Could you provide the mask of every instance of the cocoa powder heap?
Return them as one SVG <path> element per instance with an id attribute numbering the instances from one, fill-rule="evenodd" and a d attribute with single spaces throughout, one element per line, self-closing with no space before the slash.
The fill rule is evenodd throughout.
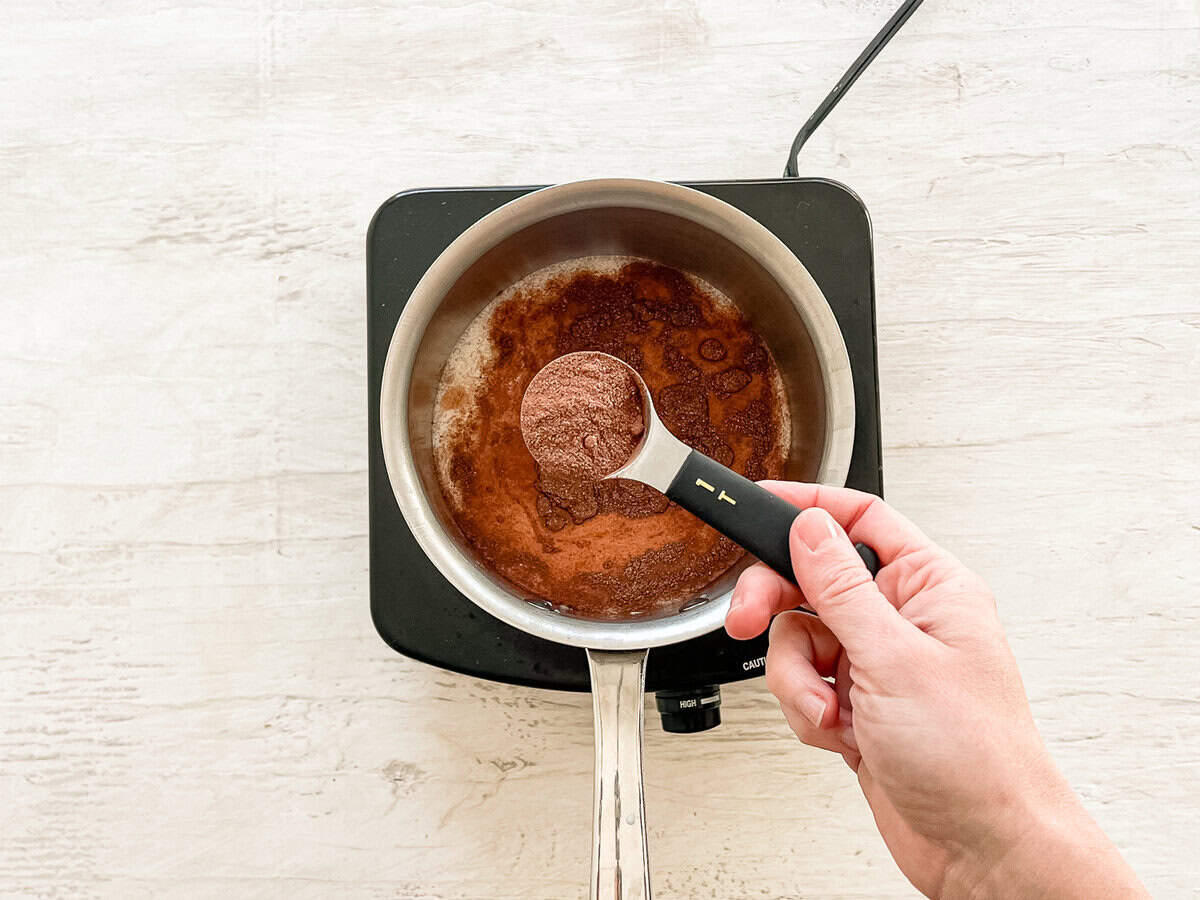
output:
<path id="1" fill-rule="evenodd" d="M 597 481 L 620 468 L 631 458 L 646 428 L 640 386 L 636 377 L 622 362 L 606 354 L 597 352 L 576 352 L 555 359 L 534 376 L 524 394 L 520 413 L 522 434 L 526 445 L 545 476 L 591 483 Z"/>

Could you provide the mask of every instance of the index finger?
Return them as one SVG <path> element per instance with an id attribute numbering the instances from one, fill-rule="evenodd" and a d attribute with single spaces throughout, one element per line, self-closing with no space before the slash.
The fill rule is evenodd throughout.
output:
<path id="1" fill-rule="evenodd" d="M 795 584 L 786 580 L 763 563 L 756 562 L 741 573 L 733 590 L 730 608 L 726 615 L 725 628 L 729 635 L 735 639 L 746 640 L 756 637 L 765 631 L 771 623 L 772 618 L 782 611 L 798 608 L 804 601 L 803 595 Z"/>
<path id="2" fill-rule="evenodd" d="M 761 481 L 759 485 L 802 509 L 815 506 L 825 509 L 844 529 L 852 542 L 868 544 L 876 553 L 881 565 L 887 565 L 901 556 L 928 545 L 930 541 L 913 523 L 876 495 L 847 488 L 807 483 L 780 481 Z"/>

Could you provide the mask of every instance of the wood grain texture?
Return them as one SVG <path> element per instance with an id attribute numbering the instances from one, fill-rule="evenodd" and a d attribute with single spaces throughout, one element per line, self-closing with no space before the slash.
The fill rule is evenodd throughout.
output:
<path id="1" fill-rule="evenodd" d="M 892 9 L 892 0 L 662 0 L 369 3 L 356 0 L 7 0 L 0 46 L 0 560 L 0 895 L 42 897 L 553 898 L 581 896 L 586 879 L 592 755 L 588 698 L 498 686 L 437 671 L 393 655 L 374 634 L 367 613 L 363 244 L 371 212 L 394 191 L 423 185 L 533 183 L 612 173 L 691 179 L 776 176 L 794 130 Z M 1194 2 L 930 0 L 803 151 L 802 174 L 834 176 L 863 195 L 875 225 L 886 484 L 890 499 L 988 578 L 998 594 L 1041 729 L 1073 784 L 1158 897 L 1193 897 L 1200 879 L 1200 574 L 1200 391 L 1200 10 Z M 796 745 L 760 681 L 727 688 L 724 726 L 700 737 L 647 734 L 646 771 L 656 889 L 661 897 L 911 897 L 842 764 Z"/>

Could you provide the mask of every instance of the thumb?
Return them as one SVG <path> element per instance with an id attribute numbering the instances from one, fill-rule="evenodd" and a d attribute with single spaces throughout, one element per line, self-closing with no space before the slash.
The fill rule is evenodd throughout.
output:
<path id="1" fill-rule="evenodd" d="M 790 534 L 790 551 L 796 579 L 808 603 L 845 648 L 852 659 L 861 663 L 872 656 L 889 655 L 895 644 L 911 626 L 879 590 L 843 529 L 823 508 L 811 507 L 800 513 L 793 523 Z"/>

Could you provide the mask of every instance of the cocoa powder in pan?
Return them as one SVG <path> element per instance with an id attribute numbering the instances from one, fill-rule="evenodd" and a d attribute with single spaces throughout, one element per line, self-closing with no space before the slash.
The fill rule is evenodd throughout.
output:
<path id="1" fill-rule="evenodd" d="M 451 356 L 439 388 L 434 424 L 437 471 L 453 519 L 482 562 L 531 598 L 584 617 L 615 619 L 674 612 L 740 560 L 743 550 L 648 486 L 620 479 L 585 480 L 537 465 L 521 434 L 521 399 L 535 374 L 555 358 L 578 351 L 601 351 L 626 362 L 644 379 L 665 426 L 680 439 L 752 479 L 780 477 L 790 434 L 777 367 L 767 348 L 735 307 L 707 286 L 674 269 L 646 261 L 594 258 L 571 267 L 534 274 L 501 295 L 469 329 Z M 793 457 L 819 458 L 821 434 L 801 428 Z"/>

